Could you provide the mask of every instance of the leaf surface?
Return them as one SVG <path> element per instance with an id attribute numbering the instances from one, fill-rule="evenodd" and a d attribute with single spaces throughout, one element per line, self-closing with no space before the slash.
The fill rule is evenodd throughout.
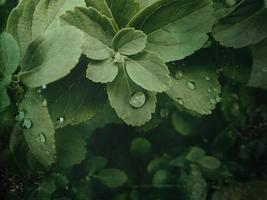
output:
<path id="1" fill-rule="evenodd" d="M 127 180 L 128 179 L 126 174 L 122 171 L 118 169 L 104 169 L 100 171 L 96 177 L 99 181 L 100 181 L 105 185 L 112 188 L 115 188 L 123 185 Z"/>
<path id="2" fill-rule="evenodd" d="M 28 48 L 24 58 L 21 73 L 21 79 L 23 83 L 27 86 L 32 88 L 41 86 L 55 81 L 65 76 L 75 67 L 79 60 L 82 51 L 81 47 L 82 43 L 82 33 L 78 30 L 72 27 L 65 26 L 63 27 L 58 27 L 50 30 L 44 35 L 37 38 Z"/>

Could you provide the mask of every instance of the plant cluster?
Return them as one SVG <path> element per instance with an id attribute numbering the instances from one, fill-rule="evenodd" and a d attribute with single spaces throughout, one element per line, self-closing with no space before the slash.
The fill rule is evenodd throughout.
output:
<path id="1" fill-rule="evenodd" d="M 22 0 L 18 2 L 0 0 L 1 33 L 0 38 L 0 137 L 0 163 L 3 171 L 0 184 L 9 190 L 1 189 L 7 199 L 74 200 L 104 199 L 125 200 L 153 199 L 214 200 L 258 200 L 257 193 L 261 193 L 261 199 L 267 199 L 266 188 L 267 168 L 267 138 L 265 133 L 267 129 L 267 0 Z"/>

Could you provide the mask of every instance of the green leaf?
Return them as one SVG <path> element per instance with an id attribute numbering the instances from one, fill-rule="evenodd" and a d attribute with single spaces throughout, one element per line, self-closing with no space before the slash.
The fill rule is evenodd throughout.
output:
<path id="1" fill-rule="evenodd" d="M 108 83 L 107 87 L 108 97 L 111 105 L 115 110 L 118 116 L 127 124 L 134 126 L 140 126 L 144 124 L 151 119 L 153 111 L 155 113 L 156 103 L 156 98 L 154 93 L 146 91 L 132 82 L 127 76 L 125 70 L 120 69 L 119 73 L 114 82 Z M 136 103 L 136 97 L 137 92 L 139 94 L 143 94 L 141 98 L 138 97 Z"/>
<path id="2" fill-rule="evenodd" d="M 113 52 L 111 48 L 110 49 L 113 36 L 115 35 L 115 31 L 110 19 L 103 15 L 97 10 L 91 7 L 89 8 L 75 8 L 75 11 L 69 11 L 64 15 L 61 18 L 64 24 L 69 24 L 81 30 L 84 34 L 83 49 L 83 53 L 89 58 L 96 60 L 104 60 L 112 56 Z"/>
<path id="3" fill-rule="evenodd" d="M 86 145 L 87 132 L 85 127 L 81 126 L 75 127 L 76 128 L 70 127 L 69 126 L 62 129 L 58 129 L 56 133 L 56 144 L 58 155 L 58 167 L 61 169 L 71 169 L 74 165 L 79 164 L 85 159 L 86 153 L 87 152 Z"/>
<path id="4" fill-rule="evenodd" d="M 253 61 L 252 71 L 250 77 L 248 84 L 250 86 L 262 88 L 267 88 L 267 58 L 266 54 L 267 50 L 267 39 L 265 39 L 265 40 L 258 44 L 252 47 Z"/>
<path id="5" fill-rule="evenodd" d="M 100 156 L 95 156 L 97 157 L 92 157 L 88 162 L 89 164 L 88 169 L 89 167 L 89 172 L 91 173 L 101 170 L 106 167 L 106 166 L 108 162 L 109 161 L 105 158 Z"/>
<path id="6" fill-rule="evenodd" d="M 158 55 L 150 52 L 144 52 L 131 57 L 130 57 L 126 59 L 126 69 L 128 74 L 133 81 L 138 85 L 142 87 L 147 90 L 158 92 L 162 92 L 168 90 L 170 85 L 170 81 L 169 72 L 168 68 Z"/>
<path id="7" fill-rule="evenodd" d="M 219 20 L 225 17 L 235 11 L 237 7 L 238 7 L 246 0 L 242 0 L 237 3 L 236 0 L 228 0 L 222 1 L 218 0 L 214 0 L 214 5 L 215 15 L 217 19 L 218 20 Z"/>
<path id="8" fill-rule="evenodd" d="M 222 20 L 214 27 L 213 34 L 214 38 L 218 41 L 223 45 L 229 47 L 239 48 L 247 46 L 253 44 L 255 44 L 267 37 L 267 28 L 266 24 L 267 16 L 267 9 L 261 4 L 263 3 L 253 2 L 248 5 L 237 10 Z"/>
<path id="9" fill-rule="evenodd" d="M 213 11 L 212 0 L 160 0 L 142 10 L 129 22 L 128 26 L 134 27 L 145 32 L 148 36 L 147 50 L 157 52 L 165 62 L 182 59 L 192 54 L 197 50 L 201 48 L 208 39 L 208 34 L 212 29 L 212 27 L 215 22 L 215 19 L 213 15 Z"/>
<path id="10" fill-rule="evenodd" d="M 133 55 L 139 53 L 144 50 L 147 41 L 147 37 L 142 31 L 136 30 L 132 28 L 123 28 L 125 29 L 121 29 L 115 36 L 112 43 L 113 43 L 113 49 L 121 54 L 126 55 Z"/>
<path id="11" fill-rule="evenodd" d="M 56 151 L 55 146 L 55 136 L 54 127 L 49 115 L 47 107 L 42 104 L 43 100 L 33 92 L 29 91 L 25 96 L 24 100 L 21 103 L 19 107 L 20 112 L 23 112 L 25 116 L 23 120 L 22 125 L 24 129 L 23 131 L 25 138 L 30 150 L 39 162 L 46 166 L 48 166 L 55 162 Z"/>
<path id="12" fill-rule="evenodd" d="M 122 186 L 127 180 L 128 179 L 126 174 L 122 171 L 117 169 L 105 169 L 101 171 L 96 175 L 93 177 L 97 178 L 100 181 L 105 185 L 109 187 L 114 188 Z"/>
<path id="13" fill-rule="evenodd" d="M 88 68 L 86 72 L 86 77 L 94 82 L 106 83 L 111 82 L 115 79 L 118 73 L 118 67 L 116 63 L 114 62 L 112 58 L 109 58 L 103 61 L 92 61 L 88 64 Z"/>
<path id="14" fill-rule="evenodd" d="M 140 10 L 141 9 L 142 9 L 148 6 L 149 6 L 154 3 L 160 0 L 136 0 L 134 1 L 138 2 Z"/>
<path id="15" fill-rule="evenodd" d="M 67 75 L 75 66 L 78 62 L 81 54 L 82 36 L 81 32 L 76 29 L 72 27 L 65 26 L 56 28 L 49 31 L 44 35 L 37 38 L 28 48 L 24 58 L 22 69 L 20 74 L 22 82 L 27 86 L 32 88 L 41 86 L 55 81 Z"/>
<path id="16" fill-rule="evenodd" d="M 169 171 L 165 170 L 159 170 L 154 174 L 152 182 L 155 187 L 161 187 L 159 186 L 164 185 L 168 184 L 169 180 L 170 182 L 171 173 Z"/>
<path id="17" fill-rule="evenodd" d="M 11 78 L 13 73 L 14 73 L 18 66 L 19 62 L 20 52 L 17 44 L 13 37 L 9 34 L 5 33 L 1 33 L 3 34 L 0 34 L 0 75 L 2 78 L 0 81 L 0 112 L 10 105 L 10 100 L 7 91 L 6 87 L 11 83 Z"/>
<path id="18" fill-rule="evenodd" d="M 106 93 L 102 87 L 91 82 L 85 76 L 85 69 L 86 65 L 85 63 L 78 66 L 67 76 L 65 78 L 50 85 L 43 91 L 46 98 L 47 98 L 49 110 L 52 119 L 56 128 L 63 127 L 69 124 L 72 125 L 76 125 L 89 120 L 94 117 L 98 110 L 102 108 L 106 101 L 107 100 Z"/>
<path id="19" fill-rule="evenodd" d="M 185 66 L 176 66 L 176 69 L 172 78 L 171 88 L 166 92 L 168 96 L 172 98 L 175 102 L 184 107 L 190 110 L 198 113 L 203 115 L 210 114 L 217 104 L 220 100 L 219 96 L 221 89 L 218 79 L 217 81 L 218 76 L 215 69 L 214 65 L 202 59 L 205 55 L 200 59 L 196 57 L 190 58 L 188 62 Z"/>
<path id="20" fill-rule="evenodd" d="M 13 35 L 18 42 L 21 50 L 22 59 L 27 48 L 31 43 L 33 41 L 47 30 L 56 26 L 59 24 L 59 16 L 63 14 L 66 10 L 70 10 L 77 6 L 84 6 L 85 4 L 83 0 L 71 0 L 73 1 L 65 0 L 21 0 L 18 5 L 11 13 L 8 20 L 7 28 L 7 32 Z"/>
<path id="21" fill-rule="evenodd" d="M 198 147 L 192 147 L 191 149 L 186 156 L 186 159 L 190 161 L 197 162 L 200 160 L 204 159 L 206 154 L 204 150 Z"/>
<path id="22" fill-rule="evenodd" d="M 194 117 L 193 116 L 186 113 L 178 112 L 174 112 L 172 116 L 172 120 L 175 130 L 179 133 L 184 136 L 189 136 L 193 134 L 195 132 L 197 124 L 198 124 L 198 120 Z"/>
<path id="23" fill-rule="evenodd" d="M 113 18 L 113 16 L 109 7 L 106 1 L 107 0 L 96 0 L 98 1 L 92 0 L 85 0 L 88 7 L 92 7 L 96 9 L 104 15 L 110 18 Z"/>
<path id="24" fill-rule="evenodd" d="M 205 168 L 212 170 L 218 169 L 220 167 L 221 163 L 219 160 L 214 157 L 210 156 L 205 156 L 205 157 L 199 160 L 199 164 L 200 164 Z"/>
<path id="25" fill-rule="evenodd" d="M 145 138 L 139 137 L 137 138 L 136 138 L 132 141 L 130 149 L 132 153 L 138 156 L 143 156 L 148 154 L 151 150 L 151 145 L 150 141 Z"/>

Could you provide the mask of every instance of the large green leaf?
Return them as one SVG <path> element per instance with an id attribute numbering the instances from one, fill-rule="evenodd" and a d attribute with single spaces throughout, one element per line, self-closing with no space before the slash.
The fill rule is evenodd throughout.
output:
<path id="1" fill-rule="evenodd" d="M 141 9 L 142 9 L 156 2 L 156 1 L 160 1 L 158 0 L 136 0 L 134 1 L 138 2 L 140 10 Z"/>
<path id="2" fill-rule="evenodd" d="M 7 29 L 8 32 L 13 35 L 18 42 L 21 50 L 21 56 L 23 57 L 25 52 L 27 48 L 39 35 L 44 33 L 48 29 L 58 25 L 58 21 L 59 16 L 63 14 L 66 10 L 70 10 L 77 6 L 84 6 L 85 4 L 83 0 L 70 0 L 72 1 L 66 0 L 21 0 L 18 5 L 11 13 L 8 20 Z"/>
<path id="3" fill-rule="evenodd" d="M 31 91 L 29 91 L 25 96 L 24 100 L 21 103 L 19 107 L 20 112 L 24 113 L 24 117 L 22 123 L 24 129 L 23 131 L 25 138 L 30 150 L 37 160 L 43 164 L 43 165 L 48 166 L 55 162 L 56 153 L 55 144 L 55 136 L 54 127 L 49 115 L 47 107 L 43 103 L 44 100 L 38 96 L 38 95 Z"/>
<path id="4" fill-rule="evenodd" d="M 10 105 L 10 101 L 9 97 L 7 93 L 6 87 L 10 84 L 12 75 L 17 68 L 19 63 L 20 52 L 18 46 L 16 42 L 12 36 L 6 33 L 2 33 L 1 35 L 0 33 L 0 75 L 3 79 L 0 79 L 0 111 L 3 111 L 6 107 Z"/>
<path id="5" fill-rule="evenodd" d="M 85 66 L 79 66 L 73 70 L 73 72 L 63 79 L 52 84 L 47 87 L 44 91 L 45 97 L 47 98 L 50 114 L 56 128 L 63 127 L 69 124 L 72 125 L 76 125 L 81 123 L 87 121 L 93 117 L 103 105 L 107 99 L 104 90 L 100 86 L 95 84 L 88 80 L 85 76 Z"/>
<path id="6" fill-rule="evenodd" d="M 239 9 L 234 12 L 222 20 L 214 27 L 213 34 L 214 38 L 218 41 L 223 45 L 229 47 L 239 48 L 244 47 L 248 45 L 255 44 L 267 37 L 267 28 L 266 24 L 267 16 L 267 8 L 262 5 L 262 3 L 255 1 L 246 6 Z"/>
<path id="7" fill-rule="evenodd" d="M 156 98 L 154 93 L 146 91 L 132 82 L 127 76 L 125 70 L 120 69 L 119 73 L 114 81 L 114 82 L 108 84 L 107 87 L 108 97 L 111 105 L 115 110 L 119 117 L 127 124 L 134 126 L 139 126 L 144 124 L 151 119 L 153 111 L 155 113 L 156 103 Z"/>
<path id="8" fill-rule="evenodd" d="M 57 130 L 56 135 L 56 145 L 58 156 L 58 167 L 61 169 L 69 169 L 73 167 L 73 166 L 82 162 L 85 158 L 87 150 L 86 147 L 86 138 L 88 137 L 86 127 L 82 126 L 78 126 L 74 127 L 67 126 L 67 127 L 60 129 Z"/>
<path id="9" fill-rule="evenodd" d="M 200 114 L 209 114 L 214 109 L 216 105 L 220 100 L 219 96 L 221 89 L 220 85 L 218 81 L 218 76 L 215 69 L 214 65 L 210 63 L 200 59 L 196 57 L 192 57 L 185 66 L 176 66 L 175 72 L 172 78 L 171 88 L 166 93 L 176 102 L 180 105 L 188 109 L 196 112 Z M 206 56 L 202 55 L 204 57 Z"/>
<path id="10" fill-rule="evenodd" d="M 109 48 L 111 45 L 112 39 L 115 34 L 115 31 L 111 22 L 107 17 L 102 15 L 99 11 L 91 7 L 89 8 L 77 8 L 73 11 L 69 11 L 61 17 L 64 24 L 69 24 L 79 29 L 84 32 L 83 53 L 89 58 L 96 60 L 103 60 L 108 58 L 112 55 L 113 51 Z"/>
<path id="11" fill-rule="evenodd" d="M 109 58 L 103 61 L 92 61 L 88 64 L 88 68 L 86 72 L 86 77 L 94 82 L 98 82 L 103 83 L 111 82 L 114 80 L 118 73 L 118 67 L 116 63 L 114 63 L 112 58 Z"/>
<path id="12" fill-rule="evenodd" d="M 158 55 L 150 52 L 144 52 L 137 55 L 130 57 L 126 59 L 126 69 L 128 74 L 133 81 L 140 86 L 147 90 L 158 92 L 162 92 L 168 90 L 170 85 L 170 79 L 169 72 L 168 68 Z"/>
<path id="13" fill-rule="evenodd" d="M 118 169 L 102 169 L 98 174 L 93 177 L 97 178 L 100 181 L 105 185 L 112 188 L 115 188 L 123 185 L 127 180 L 128 179 L 126 174 L 122 171 Z"/>
<path id="14" fill-rule="evenodd" d="M 132 19 L 128 25 L 144 31 L 148 36 L 147 49 L 159 53 L 162 58 L 165 62 L 181 59 L 192 54 L 197 50 L 201 48 L 208 38 L 207 33 L 211 31 L 212 27 L 215 22 L 215 18 L 213 15 L 213 11 L 212 0 L 160 0 L 142 10 Z"/>
<path id="15" fill-rule="evenodd" d="M 24 58 L 21 73 L 20 73 L 22 82 L 29 87 L 38 87 L 43 85 L 48 84 L 61 78 L 67 75 L 75 66 L 78 62 L 82 51 L 81 47 L 82 43 L 82 33 L 78 30 L 72 27 L 64 26 L 66 27 L 59 27 L 52 29 L 48 31 L 43 35 L 38 37 L 28 48 Z"/>
<path id="16" fill-rule="evenodd" d="M 265 40 L 258 44 L 252 47 L 253 59 L 253 65 L 252 70 L 248 84 L 250 86 L 262 88 L 267 88 L 267 55 L 266 57 L 267 49 L 267 39 L 265 39 Z"/>
<path id="17" fill-rule="evenodd" d="M 113 49 L 121 54 L 126 55 L 133 55 L 138 53 L 144 50 L 146 45 L 147 39 L 147 37 L 142 31 L 136 30 L 132 28 L 124 28 L 117 33 L 113 40 Z"/>

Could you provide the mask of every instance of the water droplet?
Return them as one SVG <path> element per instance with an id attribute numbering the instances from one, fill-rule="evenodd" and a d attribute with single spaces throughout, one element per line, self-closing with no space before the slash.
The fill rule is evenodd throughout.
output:
<path id="1" fill-rule="evenodd" d="M 162 118 L 167 118 L 169 114 L 169 110 L 165 108 L 163 108 L 160 110 L 160 114 Z"/>
<path id="2" fill-rule="evenodd" d="M 44 84 L 42 87 L 43 90 L 47 88 L 46 84 L 45 86 Z"/>
<path id="3" fill-rule="evenodd" d="M 187 87 L 192 90 L 193 90 L 197 87 L 196 86 L 195 82 L 191 80 L 191 82 L 190 80 L 187 84 Z"/>
<path id="4" fill-rule="evenodd" d="M 42 102 L 43 107 L 44 106 L 47 106 L 47 100 L 45 98 Z"/>
<path id="5" fill-rule="evenodd" d="M 184 102 L 182 98 L 177 98 L 177 102 L 182 105 L 184 104 Z"/>
<path id="6" fill-rule="evenodd" d="M 131 97 L 129 101 L 130 105 L 134 108 L 140 108 L 144 105 L 146 101 L 146 97 L 144 93 L 140 91 L 135 93 L 131 96 Z"/>
<path id="7" fill-rule="evenodd" d="M 37 140 L 39 142 L 43 144 L 46 142 L 46 138 L 44 134 L 43 133 L 39 133 Z"/>
<path id="8" fill-rule="evenodd" d="M 179 70 L 177 70 L 174 75 L 174 78 L 177 80 L 181 80 L 183 77 L 183 71 Z"/>
<path id="9" fill-rule="evenodd" d="M 65 121 L 64 117 L 59 117 L 57 120 L 58 123 L 63 123 Z"/>
<path id="10" fill-rule="evenodd" d="M 29 119 L 24 119 L 21 125 L 22 128 L 29 129 L 32 127 L 32 121 Z"/>
<path id="11" fill-rule="evenodd" d="M 210 81 L 212 79 L 208 76 L 207 76 L 204 78 L 208 81 Z"/>

